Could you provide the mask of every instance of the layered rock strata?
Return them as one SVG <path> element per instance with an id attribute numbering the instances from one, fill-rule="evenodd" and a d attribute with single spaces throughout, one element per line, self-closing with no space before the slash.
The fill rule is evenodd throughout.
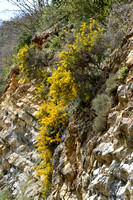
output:
<path id="1" fill-rule="evenodd" d="M 41 181 L 38 180 L 34 171 L 34 167 L 40 160 L 39 156 L 35 150 L 36 139 L 35 139 L 39 129 L 39 125 L 36 119 L 35 114 L 38 109 L 38 105 L 35 100 L 35 96 L 34 91 L 35 89 L 32 83 L 19 83 L 17 80 L 18 70 L 16 66 L 12 67 L 11 71 L 8 77 L 8 84 L 4 94 L 1 98 L 0 111 L 0 175 L 1 173 L 0 180 L 0 190 L 10 190 L 15 200 L 22 199 L 30 198 L 36 200 L 41 199 L 41 195 L 42 185 Z"/>
<path id="2" fill-rule="evenodd" d="M 126 40 L 120 50 L 116 51 L 112 56 L 110 63 L 108 65 L 108 70 L 116 71 L 116 69 L 124 64 L 128 66 L 128 75 L 124 83 L 120 85 L 117 90 L 117 105 L 110 110 L 107 120 L 107 129 L 105 132 L 97 134 L 92 131 L 93 115 L 93 111 L 89 109 L 81 113 L 76 114 L 71 120 L 68 127 L 63 136 L 60 144 L 55 151 L 53 162 L 54 169 L 53 180 L 53 190 L 48 200 L 125 200 L 129 200 L 133 199 L 133 53 L 132 55 L 133 48 L 132 43 L 133 31 L 132 29 L 126 37 Z"/>

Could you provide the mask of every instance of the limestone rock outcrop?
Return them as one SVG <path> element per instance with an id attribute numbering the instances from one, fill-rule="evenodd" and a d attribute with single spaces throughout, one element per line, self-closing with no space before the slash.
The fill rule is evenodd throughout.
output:
<path id="1" fill-rule="evenodd" d="M 114 54 L 112 59 L 108 66 L 112 71 L 116 64 L 116 60 L 119 60 L 119 66 L 123 63 L 127 64 L 129 68 L 127 77 L 124 83 L 120 84 L 117 90 L 117 103 L 109 112 L 107 120 L 107 129 L 105 132 L 97 134 L 91 129 L 93 121 L 93 111 L 89 109 L 81 113 L 77 113 L 72 118 L 67 129 L 62 137 L 60 144 L 55 151 L 53 161 L 54 172 L 53 175 L 53 189 L 51 194 L 47 200 L 116 200 L 129 200 L 133 199 L 133 68 L 131 42 L 131 37 L 133 37 L 133 31 L 128 38 L 127 42 L 121 49 L 121 51 Z"/>
<path id="2" fill-rule="evenodd" d="M 0 190 L 7 189 L 11 190 L 13 196 L 15 200 L 22 199 L 31 198 L 35 200 L 39 200 L 43 198 L 41 196 L 42 185 L 41 181 L 36 176 L 34 168 L 39 159 L 39 155 L 37 153 L 35 149 L 36 140 L 35 139 L 39 129 L 39 125 L 36 119 L 35 113 L 37 112 L 38 108 L 38 104 L 35 100 L 34 96 L 34 92 L 35 88 L 32 83 L 19 83 L 16 78 L 18 71 L 15 66 L 11 71 L 8 77 L 8 85 L 5 92 L 1 98 L 0 111 L 1 109 L 0 116 L 0 175 L 1 173 L 0 180 Z"/>

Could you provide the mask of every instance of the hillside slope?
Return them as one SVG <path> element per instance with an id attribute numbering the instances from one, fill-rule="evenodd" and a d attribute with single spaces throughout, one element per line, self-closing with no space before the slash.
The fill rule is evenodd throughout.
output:
<path id="1" fill-rule="evenodd" d="M 110 110 L 107 119 L 107 129 L 104 133 L 96 135 L 91 129 L 92 121 L 92 110 L 88 109 L 80 113 L 76 113 L 72 118 L 61 140 L 61 144 L 55 149 L 53 164 L 54 168 L 53 181 L 53 191 L 48 199 L 51 200 L 78 200 L 91 200 L 95 199 L 102 200 L 115 200 L 113 199 L 129 200 L 133 199 L 133 56 L 132 52 L 133 48 L 133 28 L 130 33 L 126 36 L 127 40 L 126 44 L 113 55 L 109 64 L 108 67 L 114 71 L 117 64 L 116 60 L 121 59 L 120 66 L 124 61 L 129 67 L 129 71 L 124 84 L 120 85 L 117 90 L 117 95 L 118 101 L 117 105 Z"/>
<path id="2" fill-rule="evenodd" d="M 123 66 L 126 67 L 126 72 L 121 71 L 121 77 L 117 87 L 113 81 L 110 89 L 114 91 L 109 97 L 113 99 L 112 108 L 108 111 L 107 116 L 102 116 L 108 120 L 104 131 L 99 131 L 96 133 L 92 127 L 96 116 L 94 109 L 90 101 L 87 105 L 83 102 L 76 107 L 69 121 L 68 126 L 64 129 L 60 129 L 63 133 L 59 144 L 55 150 L 53 156 L 53 166 L 52 189 L 48 198 L 44 198 L 42 194 L 43 188 L 42 175 L 40 180 L 35 170 L 36 166 L 42 163 L 42 159 L 36 149 L 36 138 L 39 133 L 40 125 L 36 117 L 36 115 L 42 102 L 35 97 L 35 79 L 28 82 L 22 82 L 17 78 L 20 72 L 16 65 L 12 67 L 7 80 L 7 86 L 0 99 L 0 198 L 2 198 L 3 192 L 11 194 L 5 199 L 24 200 L 44 200 L 42 199 L 52 200 L 129 200 L 133 199 L 133 28 L 132 24 L 133 20 L 131 15 L 128 21 L 128 26 L 127 33 L 120 45 L 110 56 L 103 69 L 98 83 L 93 98 L 102 93 L 108 94 L 109 90 L 107 83 L 110 78 L 118 73 Z M 43 59 L 47 62 L 43 64 L 47 71 L 58 59 L 57 51 L 52 49 L 53 58 L 48 58 L 49 55 L 43 50 L 48 47 L 49 43 L 56 35 L 55 31 L 53 32 L 34 37 L 32 41 L 35 42 L 37 51 L 43 56 L 37 60 L 41 63 Z M 30 58 L 29 65 L 33 60 L 32 58 L 33 54 Z M 41 44 L 42 51 L 39 49 Z M 41 95 L 46 93 L 43 91 Z M 43 57 L 45 53 L 45 58 Z M 52 150 L 56 147 L 54 146 Z"/>

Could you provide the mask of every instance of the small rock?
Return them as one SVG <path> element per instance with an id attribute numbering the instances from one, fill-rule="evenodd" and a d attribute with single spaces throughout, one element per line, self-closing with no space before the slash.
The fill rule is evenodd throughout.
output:
<path id="1" fill-rule="evenodd" d="M 0 144 L 0 157 L 2 154 L 3 145 L 1 144 Z"/>
<path id="2" fill-rule="evenodd" d="M 128 97 L 127 99 L 127 94 L 130 92 L 126 89 L 128 88 L 124 85 L 120 85 L 117 90 L 119 102 L 122 103 L 125 101 L 127 101 Z"/>
<path id="3" fill-rule="evenodd" d="M 26 150 L 27 149 L 27 145 L 22 145 L 16 149 L 18 150 L 16 151 L 22 152 Z"/>
<path id="4" fill-rule="evenodd" d="M 18 117 L 24 121 L 27 123 L 25 124 L 32 125 L 33 118 L 31 117 L 32 116 L 27 113 L 28 112 L 23 111 L 21 111 L 18 113 Z"/>
<path id="5" fill-rule="evenodd" d="M 76 174 L 75 171 L 74 172 L 70 163 L 67 163 L 62 171 L 62 173 L 66 176 L 68 180 L 72 181 L 74 178 Z"/>
<path id="6" fill-rule="evenodd" d="M 113 125 L 115 122 L 119 113 L 116 111 L 114 112 L 109 114 L 108 117 L 108 122 L 107 120 L 108 125 Z"/>
<path id="7" fill-rule="evenodd" d="M 131 67 L 133 64 L 133 50 L 132 50 L 127 57 L 126 65 L 129 67 Z"/>
<path id="8" fill-rule="evenodd" d="M 90 177 L 89 179 L 89 174 L 86 173 L 83 177 L 82 175 L 82 185 L 84 189 L 87 189 L 89 183 Z"/>
<path id="9" fill-rule="evenodd" d="M 16 138 L 12 138 L 10 141 L 10 144 L 14 149 L 18 147 L 19 145 L 18 140 Z"/>
<path id="10" fill-rule="evenodd" d="M 113 153 L 114 149 L 113 144 L 110 142 L 106 143 L 102 142 L 104 143 L 99 144 L 93 151 L 94 156 L 100 161 L 106 160 L 105 161 L 110 163 L 112 161 L 112 157 L 111 154 Z"/>
<path id="11" fill-rule="evenodd" d="M 6 160 L 5 159 L 3 163 L 2 161 L 2 165 L 4 169 L 9 170 L 10 169 L 10 165 L 8 161 Z"/>

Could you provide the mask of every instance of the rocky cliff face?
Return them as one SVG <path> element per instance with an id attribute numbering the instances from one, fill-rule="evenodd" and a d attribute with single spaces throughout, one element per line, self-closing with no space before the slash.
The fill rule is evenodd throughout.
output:
<path id="1" fill-rule="evenodd" d="M 107 121 L 107 128 L 105 132 L 96 134 L 92 129 L 92 125 L 94 118 L 94 111 L 90 107 L 85 109 L 84 111 L 76 111 L 63 135 L 59 146 L 56 148 L 53 159 L 53 165 L 54 169 L 53 178 L 53 188 L 48 200 L 129 200 L 133 199 L 133 28 L 123 41 L 122 47 L 113 53 L 106 69 L 107 69 L 105 75 L 107 75 L 111 72 L 115 73 L 124 62 L 128 67 L 128 74 L 125 82 L 120 85 L 117 90 L 116 100 L 117 102 L 108 114 Z M 32 83 L 19 83 L 16 78 L 19 73 L 17 67 L 13 67 L 8 78 L 8 85 L 5 92 L 1 98 L 0 111 L 0 190 L 6 189 L 10 189 L 13 195 L 16 200 L 30 198 L 36 200 L 44 199 L 41 197 L 42 183 L 38 179 L 34 171 L 34 166 L 41 161 L 38 154 L 35 150 L 36 139 L 39 129 L 39 125 L 36 119 L 35 115 L 38 110 L 39 101 L 38 103 L 34 97 L 34 92 L 35 88 Z M 103 85 L 101 90 L 106 89 Z"/>
<path id="2" fill-rule="evenodd" d="M 90 108 L 74 115 L 71 120 L 68 127 L 63 136 L 60 144 L 55 151 L 53 162 L 54 171 L 53 178 L 53 191 L 48 200 L 112 200 L 116 199 L 123 200 L 129 200 L 133 199 L 133 66 L 133 28 L 125 39 L 122 47 L 112 55 L 110 63 L 108 65 L 108 70 L 115 72 L 116 68 L 124 63 L 129 67 L 128 75 L 124 83 L 117 88 L 117 105 L 110 110 L 107 120 L 107 130 L 103 133 L 95 134 L 91 129 L 93 118 L 93 112 Z"/>
<path id="3" fill-rule="evenodd" d="M 16 77 L 19 72 L 17 67 L 12 67 L 11 71 L 8 77 L 8 84 L 6 90 L 1 99 L 0 110 L 0 171 L 0 189 L 1 191 L 6 189 L 10 190 L 16 200 L 21 199 L 25 199 L 30 197 L 37 200 L 41 199 L 40 191 L 42 190 L 41 183 L 36 177 L 33 169 L 37 162 L 39 162 L 39 155 L 36 153 L 35 148 L 36 140 L 35 140 L 39 127 L 39 125 L 35 117 L 35 114 L 38 109 L 38 105 L 34 97 L 34 91 L 35 89 L 32 83 L 21 84 L 17 81 Z"/>

